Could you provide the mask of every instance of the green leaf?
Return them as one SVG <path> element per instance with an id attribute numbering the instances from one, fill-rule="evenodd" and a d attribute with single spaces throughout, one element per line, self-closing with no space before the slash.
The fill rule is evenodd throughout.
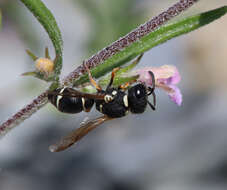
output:
<path id="1" fill-rule="evenodd" d="M 21 74 L 21 76 L 32 76 L 41 80 L 43 80 L 47 82 L 53 82 L 54 80 L 54 75 L 52 74 L 46 75 L 43 73 L 39 72 L 35 70 L 36 71 L 32 71 L 26 72 Z M 55 81 L 54 83 L 56 83 Z M 58 82 L 57 83 L 58 85 Z"/>
<path id="2" fill-rule="evenodd" d="M 21 2 L 25 4 L 25 5 L 33 14 L 41 24 L 44 28 L 48 34 L 52 42 L 55 49 L 56 58 L 55 65 L 55 70 L 56 80 L 58 80 L 58 77 L 60 74 L 62 66 L 62 57 L 63 43 L 61 33 L 59 28 L 56 22 L 54 17 L 50 11 L 43 3 L 41 0 L 21 0 Z"/>
<path id="3" fill-rule="evenodd" d="M 38 58 L 36 55 L 29 50 L 27 48 L 26 52 L 33 61 L 36 61 Z"/>
<path id="4" fill-rule="evenodd" d="M 22 73 L 21 76 L 32 76 L 36 77 L 37 73 L 36 71 L 30 71 L 28 72 Z"/>
<path id="5" fill-rule="evenodd" d="M 158 45 L 178 36 L 188 33 L 208 24 L 214 21 L 227 13 L 227 6 L 224 6 L 204 13 L 202 13 L 186 18 L 182 19 L 176 22 L 160 27 L 160 28 L 144 37 L 140 40 L 134 43 L 120 52 L 114 55 L 108 59 L 102 64 L 98 66 L 91 70 L 92 74 L 96 79 L 111 71 L 113 68 L 118 67 L 126 63 L 134 58 L 140 54 L 145 52 Z M 83 83 L 88 81 L 87 75 L 84 75 L 75 81 L 74 85 L 76 86 Z"/>
<path id="6" fill-rule="evenodd" d="M 130 64 L 124 67 L 119 69 L 115 74 L 115 77 L 113 82 L 113 86 L 116 87 L 122 84 L 124 84 L 128 82 L 130 83 L 136 80 L 140 76 L 127 76 L 127 73 L 131 71 L 139 62 L 143 55 L 142 53 L 137 59 Z M 109 82 L 111 78 L 111 74 L 108 74 L 108 75 L 99 80 L 99 85 L 103 87 L 108 85 Z"/>
<path id="7" fill-rule="evenodd" d="M 116 76 L 113 82 L 113 86 L 116 87 L 117 87 L 123 84 L 127 83 L 131 83 L 135 82 L 138 78 L 140 76 L 136 75 L 138 76 L 124 77 L 120 76 Z M 99 85 L 102 87 L 107 86 L 109 84 L 110 78 L 109 76 L 108 78 L 106 78 L 103 80 L 99 81 Z"/>

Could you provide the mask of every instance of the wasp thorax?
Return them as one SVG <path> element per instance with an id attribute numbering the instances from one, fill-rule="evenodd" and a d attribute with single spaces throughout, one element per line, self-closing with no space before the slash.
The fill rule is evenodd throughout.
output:
<path id="1" fill-rule="evenodd" d="M 147 104 L 147 97 L 148 97 L 147 93 L 146 86 L 142 84 L 138 84 L 132 87 L 128 90 L 128 102 L 130 110 L 133 113 L 143 113 L 145 111 Z"/>
<path id="2" fill-rule="evenodd" d="M 42 73 L 49 74 L 52 72 L 53 72 L 54 68 L 54 62 L 51 60 L 47 58 L 38 58 L 35 62 L 35 66 L 38 71 Z"/>

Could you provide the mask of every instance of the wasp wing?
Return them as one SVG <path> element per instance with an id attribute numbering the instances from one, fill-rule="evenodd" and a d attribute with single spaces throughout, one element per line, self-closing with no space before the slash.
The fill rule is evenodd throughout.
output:
<path id="1" fill-rule="evenodd" d="M 82 97 L 89 99 L 98 99 L 103 100 L 105 96 L 105 94 L 103 93 L 99 93 L 101 92 L 93 94 L 87 93 L 82 92 L 72 88 L 66 88 L 67 90 L 62 91 L 64 92 L 58 92 L 52 91 L 47 93 L 53 95 L 58 95 L 68 97 L 73 97 L 84 98 Z"/>
<path id="2" fill-rule="evenodd" d="M 106 121 L 113 119 L 108 117 L 104 115 L 100 117 L 93 120 L 91 120 L 85 123 L 82 123 L 79 128 L 73 131 L 68 135 L 62 139 L 57 143 L 53 145 L 50 146 L 49 149 L 52 152 L 57 152 L 62 151 L 66 149 L 71 146 L 82 138 L 89 133 L 89 132 L 97 127 Z"/>

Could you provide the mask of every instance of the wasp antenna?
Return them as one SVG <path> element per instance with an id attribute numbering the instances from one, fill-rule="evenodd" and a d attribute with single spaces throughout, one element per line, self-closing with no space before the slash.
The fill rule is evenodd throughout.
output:
<path id="1" fill-rule="evenodd" d="M 152 93 L 153 99 L 153 105 L 156 106 L 156 96 L 155 92 Z"/>
<path id="2" fill-rule="evenodd" d="M 155 110 L 156 104 L 156 95 L 154 91 L 154 88 L 148 87 L 149 92 L 148 93 L 147 92 L 148 96 L 152 94 L 153 98 L 153 104 L 151 104 L 148 100 L 148 103 L 153 110 Z"/>
<path id="3" fill-rule="evenodd" d="M 152 105 L 148 100 L 148 103 L 152 110 L 156 110 L 156 109 L 155 105 Z"/>
<path id="4" fill-rule="evenodd" d="M 147 94 L 148 96 L 152 94 L 154 92 L 154 88 L 148 87 L 147 88 Z"/>
<path id="5" fill-rule="evenodd" d="M 152 79 L 152 88 L 155 89 L 155 77 L 153 72 L 152 71 L 148 71 L 148 72 L 150 75 Z"/>

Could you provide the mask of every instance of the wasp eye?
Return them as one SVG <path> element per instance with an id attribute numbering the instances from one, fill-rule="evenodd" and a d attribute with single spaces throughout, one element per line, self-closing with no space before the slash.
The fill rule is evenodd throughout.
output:
<path id="1" fill-rule="evenodd" d="M 140 89 L 137 89 L 135 95 L 137 98 L 140 98 L 144 96 Z"/>
<path id="2" fill-rule="evenodd" d="M 142 85 L 137 85 L 136 87 L 135 85 L 134 94 L 135 92 L 135 97 L 139 99 L 142 98 L 146 96 L 146 90 L 144 86 Z"/>
<path id="3" fill-rule="evenodd" d="M 128 97 L 130 110 L 132 113 L 143 113 L 146 107 L 147 103 L 147 98 L 146 87 L 142 84 L 137 84 L 129 89 L 128 93 Z"/>

